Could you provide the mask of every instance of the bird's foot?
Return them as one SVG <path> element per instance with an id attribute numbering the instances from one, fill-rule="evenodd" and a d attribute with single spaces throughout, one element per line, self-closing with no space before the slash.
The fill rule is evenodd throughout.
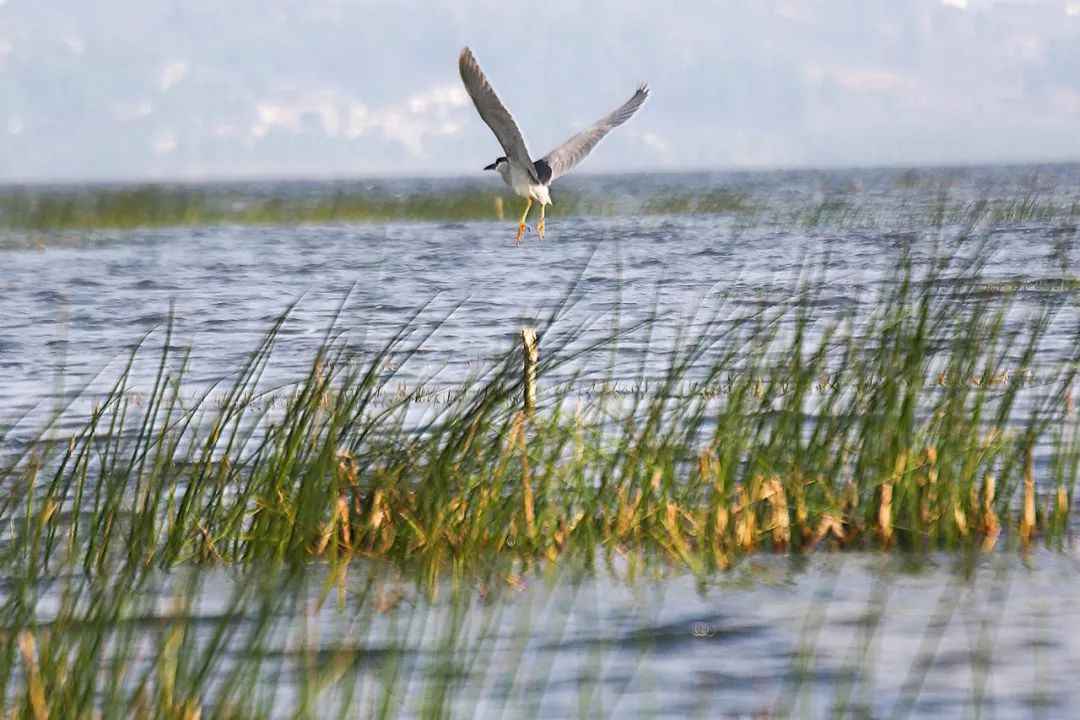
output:
<path id="1" fill-rule="evenodd" d="M 545 221 L 542 217 L 539 221 L 537 228 L 537 232 L 540 239 L 543 240 L 545 236 Z"/>
<path id="2" fill-rule="evenodd" d="M 518 227 L 515 244 L 518 246 L 520 246 L 523 237 L 527 229 L 528 229 L 526 223 L 520 223 Z"/>

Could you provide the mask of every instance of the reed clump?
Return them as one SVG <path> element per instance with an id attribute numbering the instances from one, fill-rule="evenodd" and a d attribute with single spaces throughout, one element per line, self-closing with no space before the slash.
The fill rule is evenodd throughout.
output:
<path id="1" fill-rule="evenodd" d="M 821 548 L 920 551 L 995 547 L 1003 537 L 1016 544 L 1064 542 L 1077 470 L 1077 422 L 1070 401 L 1075 361 L 1048 367 L 1036 361 L 1056 307 L 1021 322 L 1006 322 L 1013 305 L 1008 293 L 993 301 L 961 291 L 981 284 L 977 273 L 931 268 L 919 277 L 909 265 L 864 317 L 815 321 L 812 284 L 752 315 L 693 324 L 672 349 L 666 370 L 625 392 L 582 398 L 571 381 L 542 392 L 535 412 L 523 413 L 521 361 L 516 346 L 477 379 L 416 414 L 426 388 L 395 389 L 394 370 L 420 347 L 410 322 L 376 354 L 354 355 L 339 341 L 328 341 L 280 407 L 264 402 L 258 381 L 279 337 L 273 329 L 227 388 L 185 401 L 185 364 L 165 340 L 153 386 L 134 404 L 130 374 L 125 371 L 79 432 L 65 439 L 42 439 L 4 469 L 0 513 L 10 531 L 0 553 L 30 576 L 70 566 L 91 574 L 123 567 L 168 568 L 191 562 L 225 564 L 326 561 L 336 568 L 358 558 L 385 561 L 432 579 L 447 570 L 573 558 L 589 563 L 623 556 L 710 573 L 753 553 L 802 553 Z M 554 316 L 544 336 L 538 383 L 589 353 L 609 352 L 618 334 L 570 351 L 582 331 L 561 331 Z"/>
<path id="2" fill-rule="evenodd" d="M 1068 307 L 1065 294 L 1036 314 L 1017 314 L 1015 287 L 988 290 L 976 263 L 936 262 L 917 267 L 908 261 L 862 311 L 821 319 L 813 280 L 742 315 L 719 310 L 685 324 L 660 370 L 643 365 L 636 376 L 577 374 L 652 325 L 603 333 L 566 323 L 564 306 L 540 323 L 536 407 L 525 413 L 519 339 L 473 379 L 449 390 L 400 386 L 396 372 L 437 339 L 412 318 L 376 351 L 359 354 L 331 328 L 306 373 L 274 403 L 260 379 L 279 342 L 281 318 L 233 377 L 195 395 L 187 384 L 187 360 L 165 327 L 160 351 L 144 343 L 77 432 L 62 435 L 53 428 L 7 454 L 1 470 L 0 713 L 20 717 L 275 717 L 355 716 L 360 702 L 369 716 L 394 717 L 418 676 L 424 685 L 402 712 L 437 717 L 470 707 L 460 679 L 486 663 L 520 684 L 516 660 L 494 655 L 499 613 L 470 615 L 471 592 L 454 593 L 446 614 L 399 607 L 406 586 L 432 595 L 447 586 L 481 588 L 485 596 L 514 590 L 532 569 L 609 567 L 630 577 L 645 569 L 693 573 L 703 580 L 751 555 L 868 550 L 918 557 L 947 550 L 965 556 L 1007 547 L 1062 546 L 1068 538 L 1080 447 L 1072 390 L 1080 357 L 1080 337 L 1070 338 L 1068 357 L 1042 359 L 1050 326 Z M 323 643 L 314 618 L 331 596 L 350 609 L 338 643 Z M 157 373 L 147 384 L 134 376 L 136 356 L 156 353 Z M 409 634 L 439 634 L 424 666 Z M 385 637 L 366 630 L 384 613 L 401 619 Z M 548 677 L 543 667 L 529 666 L 530 683 Z"/>

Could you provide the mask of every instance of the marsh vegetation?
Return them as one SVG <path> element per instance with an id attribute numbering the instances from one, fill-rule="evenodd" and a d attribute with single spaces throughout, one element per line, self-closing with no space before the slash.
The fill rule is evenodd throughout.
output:
<path id="1" fill-rule="evenodd" d="M 675 629 L 582 634 L 581 594 L 659 593 L 676 586 L 703 593 L 852 556 L 925 572 L 944 563 L 975 576 L 1016 558 L 1067 556 L 1080 449 L 1074 394 L 1080 347 L 1076 329 L 1077 287 L 1064 249 L 1054 278 L 1004 279 L 986 271 L 989 244 L 981 227 L 1053 221 L 1060 230 L 1076 213 L 1062 204 L 1026 200 L 925 205 L 910 221 L 941 229 L 958 222 L 961 243 L 916 253 L 901 234 L 895 269 L 851 305 L 832 305 L 822 275 L 828 261 L 807 261 L 793 277 L 748 301 L 737 288 L 720 289 L 674 328 L 661 311 L 619 322 L 619 308 L 582 320 L 583 273 L 535 320 L 540 340 L 537 407 L 525 412 L 521 350 L 514 341 L 452 380 L 417 361 L 455 350 L 440 346 L 441 309 L 418 302 L 380 343 L 356 343 L 340 322 L 347 295 L 292 381 L 268 382 L 266 370 L 292 337 L 282 332 L 293 309 L 286 306 L 241 363 L 210 384 L 191 376 L 191 348 L 178 341 L 171 317 L 137 343 L 105 391 L 41 414 L 7 418 L 0 428 L 0 568 L 0 711 L 17 717 L 372 717 L 615 712 L 610 669 L 685 642 L 736 641 L 742 630 L 713 615 Z M 422 213 L 408 200 L 368 216 L 340 198 L 273 214 L 208 214 L 206 198 L 137 193 L 63 200 L 9 194 L 0 204 L 8 227 L 37 230 L 217 222 L 278 222 L 482 216 L 491 200 L 484 195 Z M 857 646 L 844 669 L 814 680 L 815 615 L 807 608 L 806 635 L 789 649 L 781 690 L 758 709 L 788 717 L 804 702 L 838 711 L 874 711 L 874 632 L 889 621 L 876 590 L 868 595 Z M 937 624 L 956 610 L 948 584 L 892 701 L 894 714 L 912 713 L 934 654 Z M 756 204 L 712 192 L 689 201 L 657 196 L 649 213 L 739 213 Z M 847 228 L 871 216 L 837 202 L 787 209 L 792 222 Z M 992 694 L 992 621 L 987 619 L 972 653 L 970 703 Z M 538 633 L 580 661 L 568 677 L 535 642 Z M 714 708 L 705 689 L 687 706 L 706 715 Z M 661 715 L 665 707 L 643 703 L 635 712 Z M 149 379 L 132 368 L 154 366 Z"/>

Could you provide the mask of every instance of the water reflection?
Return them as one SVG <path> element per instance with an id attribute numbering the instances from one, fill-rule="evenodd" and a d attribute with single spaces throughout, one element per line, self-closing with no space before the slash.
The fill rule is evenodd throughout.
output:
<path id="1" fill-rule="evenodd" d="M 130 680 L 166 661 L 208 668 L 197 688 L 202 708 L 267 708 L 271 717 L 292 717 L 301 706 L 320 715 L 366 716 L 387 702 L 394 717 L 427 715 L 435 709 L 454 717 L 568 717 L 579 713 L 633 717 L 1016 716 L 1038 709 L 1057 717 L 1077 702 L 1075 676 L 1080 636 L 1067 631 L 1080 612 L 1075 558 L 1041 552 L 1024 561 L 1010 557 L 915 560 L 859 555 L 756 559 L 725 576 L 704 582 L 689 575 L 628 577 L 626 562 L 592 577 L 567 570 L 517 577 L 512 585 L 497 577 L 481 588 L 443 583 L 435 597 L 386 572 L 356 563 L 342 582 L 328 581 L 324 571 L 313 568 L 296 575 L 237 575 L 221 570 L 185 570 L 147 581 L 122 616 L 105 628 L 94 628 L 117 652 L 131 651 Z M 55 651 L 76 646 L 86 633 L 71 622 L 75 604 L 63 595 L 84 581 L 73 577 L 57 580 L 37 603 L 37 615 Z M 85 608 L 104 595 L 123 597 L 123 591 L 98 587 L 81 591 Z M 191 658 L 168 657 L 170 643 L 188 648 Z M 236 677 L 255 682 L 234 697 Z"/>

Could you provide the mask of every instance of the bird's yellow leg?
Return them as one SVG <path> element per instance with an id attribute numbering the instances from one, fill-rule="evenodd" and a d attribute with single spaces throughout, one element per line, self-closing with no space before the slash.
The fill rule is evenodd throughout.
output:
<path id="1" fill-rule="evenodd" d="M 527 198 L 527 204 L 525 210 L 522 215 L 518 227 L 516 239 L 516 245 L 520 245 L 526 229 L 526 224 L 525 224 L 527 216 L 531 208 L 532 202 L 532 198 Z"/>
<path id="2" fill-rule="evenodd" d="M 542 203 L 541 206 L 541 213 L 538 225 L 537 226 L 537 232 L 541 240 L 544 239 L 545 229 L 545 221 L 546 205 Z"/>

